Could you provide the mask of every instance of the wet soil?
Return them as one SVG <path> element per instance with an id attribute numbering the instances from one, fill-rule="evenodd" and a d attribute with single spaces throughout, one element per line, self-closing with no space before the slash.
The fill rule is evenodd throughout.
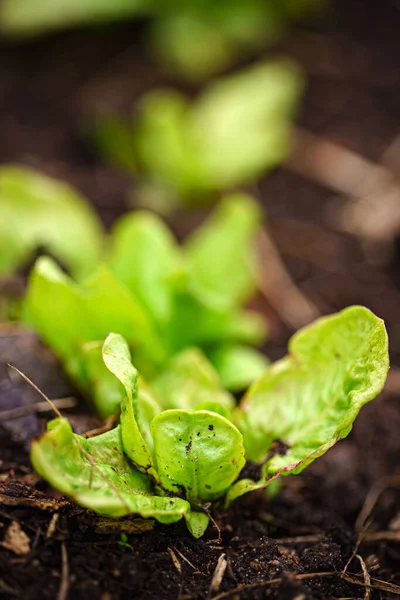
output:
<path id="1" fill-rule="evenodd" d="M 216 506 L 214 513 L 215 524 L 200 541 L 192 539 L 182 523 L 168 527 L 132 519 L 110 524 L 54 493 L 31 471 L 25 439 L 43 429 L 46 415 L 26 414 L 0 426 L 0 539 L 5 541 L 15 521 L 30 540 L 25 555 L 0 545 L 0 598 L 46 599 L 87 598 L 103 600 L 137 599 L 272 598 L 287 600 L 340 598 L 393 599 L 400 591 L 400 387 L 393 378 L 389 389 L 361 412 L 352 433 L 302 475 L 285 479 L 280 494 L 270 499 L 258 493 L 237 503 L 227 514 Z M 17 46 L 3 45 L 0 49 L 0 163 L 25 163 L 75 184 L 94 204 L 108 227 L 130 205 L 126 197 L 132 181 L 101 161 L 82 134 L 86 120 L 98 110 L 116 109 L 128 115 L 132 103 L 143 91 L 168 80 L 148 59 L 141 43 L 142 23 L 88 31 L 70 32 Z M 398 133 L 400 122 L 399 32 L 400 12 L 395 1 L 340 0 L 333 14 L 316 29 L 296 29 L 280 48 L 303 63 L 310 84 L 297 122 L 303 127 L 339 143 L 376 162 Z M 274 240 L 297 286 L 326 314 L 352 303 L 363 303 L 385 318 L 389 330 L 393 365 L 399 365 L 400 273 L 396 238 L 390 259 L 373 266 L 366 261 L 358 239 L 336 229 L 330 221 L 332 203 L 344 202 L 323 187 L 281 168 L 262 181 L 255 192 L 265 207 Z M 53 357 L 31 333 L 2 326 L 0 333 L 0 394 L 2 409 L 30 407 L 36 400 L 31 389 L 8 372 L 4 365 L 11 361 L 53 398 L 77 395 Z M 271 307 L 267 308 L 272 331 L 266 351 L 273 360 L 283 355 L 291 330 Z M 84 431 L 98 424 L 79 397 L 77 406 L 67 411 L 76 431 Z M 184 213 L 174 216 L 172 225 L 180 236 L 190 229 L 197 217 Z"/>

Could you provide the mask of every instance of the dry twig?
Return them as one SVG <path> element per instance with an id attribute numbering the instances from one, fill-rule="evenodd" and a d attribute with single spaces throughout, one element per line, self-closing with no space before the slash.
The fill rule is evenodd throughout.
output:
<path id="1" fill-rule="evenodd" d="M 102 426 L 92 429 L 82 434 L 82 437 L 89 438 L 94 437 L 101 434 L 109 431 L 113 428 L 117 421 L 119 417 L 119 412 L 114 414 L 107 418 Z"/>
<path id="2" fill-rule="evenodd" d="M 348 583 L 363 587 L 385 591 L 400 596 L 400 586 L 385 582 L 379 579 L 371 578 L 370 582 L 367 587 L 362 576 L 337 571 L 331 571 L 329 572 L 306 573 L 298 574 L 292 574 L 293 579 L 300 581 L 304 581 L 321 578 L 330 577 L 339 577 Z M 222 593 L 214 597 L 213 600 L 222 600 L 231 596 L 239 595 L 243 592 L 247 592 L 254 589 L 280 584 L 283 578 L 279 577 L 271 580 L 258 582 L 251 584 L 242 584 L 231 590 Z"/>
<path id="3" fill-rule="evenodd" d="M 227 561 L 225 557 L 225 554 L 221 554 L 218 559 L 217 563 L 211 582 L 209 589 L 209 596 L 211 596 L 218 591 L 221 585 L 222 581 L 224 577 L 227 566 Z"/>
<path id="4" fill-rule="evenodd" d="M 173 564 L 180 575 L 182 575 L 182 568 L 180 563 L 174 551 L 169 547 L 168 546 L 168 551 L 172 560 Z"/>
<path id="5" fill-rule="evenodd" d="M 61 582 L 57 597 L 57 600 L 67 600 L 69 587 L 69 572 L 68 557 L 66 547 L 64 542 L 62 542 L 61 547 L 62 566 L 61 575 Z"/>
<path id="6" fill-rule="evenodd" d="M 347 198 L 347 204 L 339 210 L 335 207 L 333 215 L 340 229 L 359 236 L 365 240 L 364 249 L 367 251 L 372 248 L 371 243 L 379 243 L 382 251 L 382 244 L 387 246 L 400 229 L 400 185 L 391 169 L 399 160 L 400 138 L 398 134 L 380 159 L 380 164 L 376 164 L 345 148 L 326 139 L 297 128 L 295 132 L 295 140 L 293 152 L 286 164 L 290 170 L 332 189 L 338 194 Z"/>
<path id="7" fill-rule="evenodd" d="M 49 411 L 49 405 L 47 401 L 45 402 L 37 402 L 37 403 L 8 410 L 0 411 L 0 421 L 4 421 L 9 420 L 16 419 L 31 413 L 44 413 Z M 52 404 L 59 410 L 72 408 L 76 406 L 77 402 L 76 398 L 70 397 L 52 400 Z"/>
<path id="8" fill-rule="evenodd" d="M 363 558 L 358 554 L 356 554 L 356 556 L 360 562 L 363 573 L 364 578 L 365 588 L 364 600 L 370 600 L 371 596 L 371 579 L 369 574 L 365 563 Z"/>
<path id="9" fill-rule="evenodd" d="M 319 316 L 319 312 L 317 308 L 311 301 L 306 298 L 293 282 L 276 249 L 265 226 L 260 233 L 258 241 L 259 251 L 261 266 L 264 265 L 267 267 L 259 269 L 258 278 L 258 286 L 261 293 L 272 307 L 279 315 L 284 322 L 295 329 L 297 329 L 311 322 Z"/>
<path id="10" fill-rule="evenodd" d="M 46 539 L 50 539 L 54 534 L 56 530 L 57 523 L 59 518 L 59 514 L 60 513 L 56 512 L 52 515 L 46 534 Z"/>
<path id="11" fill-rule="evenodd" d="M 359 532 L 365 528 L 365 524 L 373 510 L 381 494 L 389 487 L 400 486 L 400 475 L 394 476 L 387 476 L 376 482 L 371 488 L 367 495 L 363 506 L 357 518 L 355 528 Z"/>
<path id="12" fill-rule="evenodd" d="M 179 554 L 179 555 L 182 559 L 183 560 L 195 571 L 198 569 L 191 563 L 187 557 L 175 547 L 172 548 Z"/>

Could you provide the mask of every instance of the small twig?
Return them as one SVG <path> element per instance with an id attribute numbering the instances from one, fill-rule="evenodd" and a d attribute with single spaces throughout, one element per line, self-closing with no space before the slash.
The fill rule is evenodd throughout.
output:
<path id="1" fill-rule="evenodd" d="M 295 131 L 295 138 L 292 153 L 284 165 L 290 170 L 304 177 L 317 182 L 341 195 L 352 196 L 356 194 L 360 196 L 367 193 L 371 193 L 372 189 L 381 186 L 383 182 L 392 181 L 393 175 L 386 167 L 378 165 L 366 159 L 362 156 L 346 148 L 327 139 L 297 127 Z"/>
<path id="2" fill-rule="evenodd" d="M 357 518 L 355 526 L 356 531 L 361 531 L 365 526 L 366 522 L 373 510 L 381 494 L 388 488 L 394 486 L 400 486 L 400 476 L 387 476 L 376 482 L 371 488 L 367 495 L 363 506 Z"/>
<path id="3" fill-rule="evenodd" d="M 400 542 L 400 531 L 378 531 L 366 533 L 365 538 L 364 536 L 364 541 L 368 542 L 383 541 L 389 541 Z"/>
<path id="4" fill-rule="evenodd" d="M 222 581 L 224 577 L 227 566 L 227 561 L 225 557 L 225 554 L 221 554 L 218 559 L 217 563 L 211 582 L 209 589 L 209 596 L 213 595 L 214 593 L 218 591 L 221 585 Z"/>
<path id="5" fill-rule="evenodd" d="M 368 587 L 375 589 L 392 593 L 392 594 L 400 596 L 400 586 L 374 578 L 371 578 L 371 581 Z M 357 585 L 364 587 L 367 587 L 362 576 L 354 574 L 347 573 L 340 576 L 345 581 L 352 584 Z"/>
<path id="6" fill-rule="evenodd" d="M 398 155 L 400 142 L 398 133 L 381 157 L 378 165 L 347 149 L 326 139 L 297 128 L 295 134 L 294 149 L 286 165 L 290 170 L 332 189 L 338 194 L 347 198 L 349 202 L 338 212 L 337 224 L 340 229 L 358 235 L 366 242 L 379 242 L 387 244 L 400 228 L 400 186 L 392 169 L 398 167 Z"/>
<path id="7" fill-rule="evenodd" d="M 182 559 L 183 560 L 195 571 L 197 571 L 197 568 L 191 563 L 187 557 L 175 547 L 172 548 L 179 554 L 179 555 Z"/>
<path id="8" fill-rule="evenodd" d="M 332 571 L 330 572 L 326 572 L 298 574 L 292 574 L 293 579 L 303 581 L 328 577 L 338 577 L 349 583 L 362 587 L 368 587 L 372 589 L 376 589 L 389 592 L 400 596 L 400 586 L 395 585 L 378 579 L 372 578 L 368 585 L 365 584 L 363 577 L 353 574 L 345 573 L 338 571 Z M 271 579 L 272 580 L 258 582 L 251 584 L 242 584 L 233 589 L 213 597 L 213 600 L 222 600 L 233 595 L 238 595 L 242 592 L 258 588 L 267 587 L 273 585 L 279 585 L 282 581 L 282 577 Z"/>
<path id="9" fill-rule="evenodd" d="M 54 534 L 56 530 L 57 523 L 59 518 L 59 514 L 60 513 L 56 512 L 52 515 L 46 534 L 46 539 L 50 539 Z"/>
<path id="10" fill-rule="evenodd" d="M 347 562 L 342 572 L 343 575 L 345 575 L 349 566 L 352 561 L 356 556 L 359 548 L 361 544 L 365 537 L 366 532 L 370 524 L 370 521 L 365 521 L 365 522 L 362 529 L 359 533 L 355 546 L 352 553 Z"/>
<path id="11" fill-rule="evenodd" d="M 182 568 L 180 563 L 176 555 L 172 549 L 173 548 L 168 547 L 168 551 L 172 560 L 173 564 L 180 575 L 182 575 Z"/>
<path id="12" fill-rule="evenodd" d="M 28 377 L 17 368 L 14 366 L 10 364 L 8 364 L 9 367 L 15 371 L 28 383 L 39 393 L 50 406 L 56 415 L 60 418 L 62 418 L 62 415 L 60 411 L 54 403 L 54 402 L 47 397 L 38 386 L 31 381 Z"/>
<path id="13" fill-rule="evenodd" d="M 221 593 L 216 596 L 214 596 L 213 600 L 221 600 L 229 597 L 233 595 L 239 595 L 240 597 L 241 592 L 262 587 L 267 587 L 278 584 L 282 583 L 282 578 L 280 577 L 269 580 L 257 582 L 250 584 L 242 584 L 231 590 Z M 321 577 L 334 576 L 338 575 L 339 572 L 333 571 L 331 572 L 326 572 L 306 574 L 292 574 L 293 578 L 300 580 L 317 578 Z"/>
<path id="14" fill-rule="evenodd" d="M 112 415 L 106 419 L 103 425 L 97 428 L 92 429 L 82 434 L 82 437 L 89 438 L 94 437 L 103 433 L 110 431 L 114 426 L 119 417 L 119 412 Z"/>
<path id="15" fill-rule="evenodd" d="M 31 413 L 44 413 L 49 411 L 49 405 L 47 401 L 45 402 L 39 402 L 29 405 L 8 410 L 0 411 L 0 421 L 16 419 Z M 52 400 L 53 405 L 60 410 L 72 408 L 76 406 L 77 402 L 76 398 L 72 397 L 63 398 Z M 50 407 L 52 411 L 54 407 Z"/>
<path id="16" fill-rule="evenodd" d="M 280 257 L 278 252 L 265 226 L 261 231 L 259 235 L 258 244 L 261 264 L 266 266 L 263 268 L 259 268 L 257 273 L 259 290 L 271 306 L 280 316 L 283 321 L 295 329 L 297 329 L 312 321 L 319 316 L 319 312 L 317 308 L 310 300 L 306 298 L 292 280 Z"/>
<path id="17" fill-rule="evenodd" d="M 67 600 L 69 587 L 69 574 L 68 557 L 66 547 L 64 542 L 62 542 L 61 547 L 62 566 L 61 575 L 61 582 L 57 597 L 57 600 Z"/>
<path id="18" fill-rule="evenodd" d="M 210 510 L 209 509 L 211 505 L 211 503 L 207 503 L 209 504 L 202 505 L 201 508 L 207 515 L 209 518 L 211 522 L 217 530 L 218 534 L 217 543 L 221 543 L 221 532 L 220 528 L 215 520 L 211 514 Z"/>
<path id="19" fill-rule="evenodd" d="M 364 600 L 370 600 L 371 596 L 371 579 L 369 574 L 365 563 L 362 557 L 358 554 L 356 554 L 356 557 L 359 561 L 360 562 L 363 573 L 365 586 L 365 591 Z"/>

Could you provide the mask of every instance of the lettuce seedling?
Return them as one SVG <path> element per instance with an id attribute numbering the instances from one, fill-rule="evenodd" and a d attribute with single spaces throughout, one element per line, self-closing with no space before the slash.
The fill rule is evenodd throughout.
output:
<path id="1" fill-rule="evenodd" d="M 190 373 L 190 379 L 207 377 L 211 381 L 218 378 L 214 369 L 219 372 L 224 386 L 232 390 L 243 389 L 264 371 L 267 364 L 265 357 L 247 345 L 262 342 L 265 336 L 265 325 L 260 315 L 242 308 L 254 293 L 256 287 L 257 265 L 254 245 L 261 218 L 258 205 L 245 195 L 236 195 L 226 198 L 210 218 L 180 247 L 169 230 L 159 218 L 150 213 L 137 212 L 124 216 L 116 225 L 111 235 L 107 262 L 79 286 L 48 258 L 39 259 L 32 270 L 25 300 L 25 320 L 32 325 L 63 361 L 68 373 L 94 402 L 101 415 L 106 416 L 115 412 L 120 403 L 121 391 L 104 367 L 101 355 L 101 345 L 110 330 L 123 335 L 132 350 L 135 364 L 150 383 L 154 382 L 162 398 L 172 397 L 172 385 L 175 380 L 179 388 L 174 398 L 182 397 L 180 391 L 183 372 Z M 174 357 L 192 347 L 200 349 L 205 356 L 190 352 L 174 362 Z M 178 376 L 161 377 L 165 369 Z M 238 359 L 241 360 L 240 377 L 236 373 Z M 168 393 L 161 394 L 163 384 L 168 385 Z M 206 363 L 206 355 L 214 364 L 214 368 Z"/>
<path id="2" fill-rule="evenodd" d="M 241 72 L 214 81 L 193 103 L 174 90 L 159 90 L 149 93 L 141 100 L 132 125 L 126 123 L 127 132 L 123 135 L 124 125 L 116 119 L 108 118 L 103 121 L 99 118 L 93 133 L 94 141 L 110 160 L 131 173 L 132 168 L 126 168 L 132 161 L 143 176 L 147 184 L 143 188 L 143 205 L 157 204 L 158 209 L 170 208 L 174 201 L 202 201 L 215 192 L 232 188 L 256 179 L 285 158 L 290 146 L 291 119 L 297 105 L 303 86 L 302 76 L 298 68 L 289 61 L 280 60 L 274 62 L 257 64 Z M 132 151 L 126 152 L 130 136 L 136 161 L 132 160 Z"/>
<path id="3" fill-rule="evenodd" d="M 235 63 L 258 53 L 268 45 L 274 44 L 287 33 L 290 22 L 319 12 L 324 4 L 324 0 L 277 0 L 220 0 L 216 2 L 210 1 L 186 1 L 184 10 L 165 11 L 161 18 L 154 19 L 150 26 L 150 41 L 158 59 L 174 76 L 178 75 L 187 80 L 196 82 L 217 74 L 231 66 Z"/>
<path id="4" fill-rule="evenodd" d="M 78 280 L 88 276 L 98 263 L 103 248 L 104 238 L 103 228 L 98 217 L 85 200 L 78 192 L 66 184 L 55 180 L 27 168 L 7 166 L 0 168 L 0 276 L 8 275 L 27 264 L 33 257 L 37 249 L 41 248 L 50 253 Z M 84 239 L 84 251 L 81 250 Z"/>
<path id="5" fill-rule="evenodd" d="M 128 345 L 119 334 L 110 334 L 104 344 L 102 354 L 105 365 L 123 387 L 120 424 L 114 430 L 87 440 L 73 434 L 67 419 L 57 418 L 49 424 L 48 431 L 32 443 L 31 458 L 37 472 L 59 490 L 69 495 L 82 505 L 103 514 L 117 517 L 133 513 L 154 518 L 163 523 L 172 523 L 184 517 L 191 532 L 196 538 L 203 534 L 209 522 L 209 504 L 223 498 L 226 507 L 236 498 L 252 490 L 265 488 L 279 476 L 298 473 L 349 433 L 359 410 L 383 389 L 389 366 L 387 336 L 383 322 L 364 307 L 351 307 L 337 314 L 320 319 L 297 333 L 289 343 L 289 355 L 269 367 L 260 379 L 253 385 L 230 417 L 222 396 L 209 389 L 207 376 L 203 391 L 200 379 L 195 382 L 196 394 L 187 387 L 181 394 L 188 394 L 187 408 L 162 409 L 148 389 L 142 390 L 143 384 L 131 362 Z M 258 481 L 238 478 L 247 459 L 262 465 L 262 478 Z M 282 451 L 277 454 L 271 451 L 279 440 Z M 207 395 L 211 404 L 204 408 L 204 399 Z"/>

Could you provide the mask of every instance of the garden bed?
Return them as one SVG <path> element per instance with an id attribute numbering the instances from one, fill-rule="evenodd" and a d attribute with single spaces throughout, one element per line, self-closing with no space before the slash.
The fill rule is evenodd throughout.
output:
<path id="1" fill-rule="evenodd" d="M 284 600 L 339 598 L 390 598 L 400 594 L 398 569 L 400 533 L 399 505 L 400 497 L 400 387 L 394 370 L 385 393 L 363 409 L 352 433 L 302 475 L 285 479 L 281 493 L 269 501 L 259 492 L 236 503 L 227 513 L 216 508 L 215 523 L 201 540 L 193 539 L 182 524 L 166 526 L 129 518 L 122 523 L 103 519 L 54 494 L 33 472 L 23 443 L 12 440 L 9 428 L 0 428 L 0 524 L 3 540 L 14 531 L 12 550 L 0 546 L 0 596 L 7 598 L 83 598 L 116 599 L 278 598 Z M 3 133 L 0 154 L 1 163 L 22 162 L 77 185 L 94 204 L 108 227 L 125 209 L 129 180 L 101 162 L 78 130 L 84 115 L 105 107 L 128 113 L 133 100 L 163 78 L 155 66 L 148 63 L 139 47 L 140 25 L 100 31 L 67 33 L 17 47 L 2 47 L 0 59 L 0 129 Z M 328 22 L 317 31 L 296 30 L 281 48 L 299 60 L 308 72 L 309 86 L 298 122 L 301 127 L 359 153 L 375 163 L 395 138 L 400 123 L 398 66 L 400 13 L 393 3 L 343 1 L 338 3 L 338 17 L 334 26 Z M 400 310 L 399 271 L 395 222 L 391 232 L 396 248 L 390 259 L 366 263 L 358 238 L 335 228 L 328 218 L 345 201 L 326 188 L 283 167 L 264 179 L 256 193 L 266 210 L 271 234 L 294 281 L 322 315 L 361 302 L 385 319 L 392 341 L 392 365 L 400 365 L 397 329 Z M 25 405 L 31 403 L 35 392 L 16 380 L 10 389 L 5 376 L 5 363 L 12 363 L 25 372 L 51 398 L 77 396 L 49 351 L 30 333 L 4 325 L 0 329 L 0 393 Z M 292 328 L 273 304 L 261 297 L 256 305 L 266 312 L 270 325 L 270 340 L 265 349 L 273 360 L 282 356 Z M 80 401 L 66 412 L 77 433 L 101 425 Z M 14 420 L 14 436 L 38 433 L 46 419 L 32 416 Z M 181 211 L 169 218 L 179 237 L 192 228 L 200 215 Z M 9 284 L 23 286 L 25 273 Z"/>

